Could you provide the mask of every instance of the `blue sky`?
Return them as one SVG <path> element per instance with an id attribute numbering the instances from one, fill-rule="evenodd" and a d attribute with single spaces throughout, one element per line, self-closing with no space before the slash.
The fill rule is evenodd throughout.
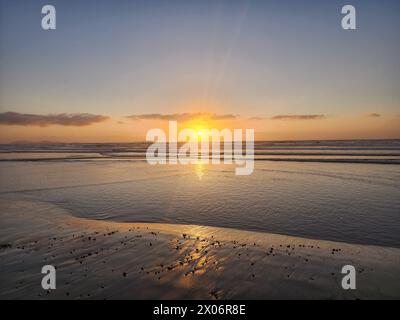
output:
<path id="1" fill-rule="evenodd" d="M 254 0 L 206 1 L 169 1 L 54 0 L 40 1 L 0 0 L 0 111 L 41 114 L 84 112 L 119 117 L 133 114 L 195 112 L 202 111 L 267 117 L 279 114 L 322 114 L 330 116 L 341 116 L 375 112 L 394 116 L 399 115 L 400 87 L 400 1 L 327 1 L 258 1 Z M 44 32 L 41 27 L 41 7 L 45 4 L 55 5 L 57 12 L 57 30 Z M 346 31 L 341 29 L 341 6 L 351 4 L 357 8 L 357 30 Z"/>

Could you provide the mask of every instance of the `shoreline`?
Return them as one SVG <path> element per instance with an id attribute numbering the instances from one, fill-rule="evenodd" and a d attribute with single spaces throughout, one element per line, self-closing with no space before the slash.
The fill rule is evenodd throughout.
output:
<path id="1" fill-rule="evenodd" d="M 400 248 L 350 244 L 323 240 L 316 240 L 258 232 L 214 227 L 152 223 L 121 223 L 72 217 L 56 206 L 48 203 L 21 201 L 14 202 L 1 200 L 0 207 L 1 212 L 0 251 L 2 288 L 0 299 L 253 299 L 400 299 Z M 57 290 L 46 292 L 41 287 L 41 267 L 48 263 L 57 267 Z M 357 290 L 343 290 L 341 286 L 341 267 L 347 264 L 355 265 L 357 272 Z"/>

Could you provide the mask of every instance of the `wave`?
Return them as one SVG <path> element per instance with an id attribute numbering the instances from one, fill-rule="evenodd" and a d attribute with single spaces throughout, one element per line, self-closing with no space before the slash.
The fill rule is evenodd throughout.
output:
<path id="1" fill-rule="evenodd" d="M 255 161 L 279 161 L 302 162 L 357 163 L 388 164 L 400 164 L 400 139 L 393 140 L 341 140 L 319 141 L 255 141 Z M 0 145 L 0 161 L 85 161 L 108 160 L 130 160 L 134 161 L 146 159 L 146 150 L 150 143 L 105 143 L 85 144 L 75 143 L 71 144 L 59 143 L 29 143 L 7 144 Z M 216 154 L 209 153 L 209 157 Z M 220 153 L 221 159 L 224 154 Z M 220 149 L 223 150 L 223 144 Z"/>

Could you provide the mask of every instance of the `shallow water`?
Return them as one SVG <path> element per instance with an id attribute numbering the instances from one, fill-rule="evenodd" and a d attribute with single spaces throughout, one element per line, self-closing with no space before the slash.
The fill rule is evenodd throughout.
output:
<path id="1" fill-rule="evenodd" d="M 151 166 L 143 161 L 118 159 L 92 160 L 34 161 L 4 161 L 0 163 L 0 199 L 26 199 L 50 202 L 68 210 L 73 215 L 89 218 L 131 222 L 140 221 L 207 225 L 261 231 L 320 239 L 400 247 L 400 166 L 395 164 L 287 162 L 257 161 L 252 176 L 234 176 L 234 166 L 224 165 L 165 165 Z"/>

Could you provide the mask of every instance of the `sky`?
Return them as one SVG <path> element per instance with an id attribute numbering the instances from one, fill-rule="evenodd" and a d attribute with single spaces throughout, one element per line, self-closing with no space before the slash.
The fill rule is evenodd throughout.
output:
<path id="1" fill-rule="evenodd" d="M 179 120 L 183 126 L 254 128 L 257 139 L 271 140 L 400 138 L 400 1 L 382 0 L 319 1 L 301 0 L 270 1 L 266 0 L 182 0 L 178 1 L 68 0 L 0 0 L 0 144 L 23 140 L 73 142 L 123 142 L 144 140 L 147 130 L 156 127 L 167 128 L 167 120 Z M 48 31 L 41 29 L 41 9 L 46 3 L 56 7 L 57 29 Z M 351 3 L 357 12 L 357 30 L 341 29 L 341 7 Z"/>

